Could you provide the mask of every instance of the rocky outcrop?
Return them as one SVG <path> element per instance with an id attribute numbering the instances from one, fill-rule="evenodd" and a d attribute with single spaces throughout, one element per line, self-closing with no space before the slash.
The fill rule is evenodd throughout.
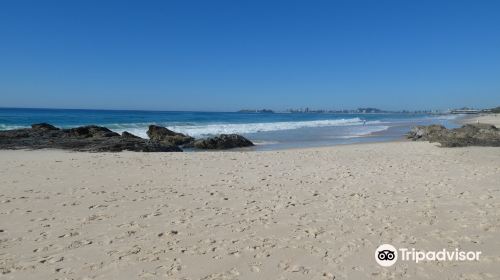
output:
<path id="1" fill-rule="evenodd" d="M 88 126 L 83 126 L 81 127 L 73 128 L 66 130 L 64 136 L 70 137 L 89 138 L 93 137 L 94 138 L 101 138 L 112 137 L 121 136 L 117 133 L 112 131 L 105 127 L 95 126 L 96 125 L 92 125 Z"/>
<path id="2" fill-rule="evenodd" d="M 63 149 L 77 151 L 102 152 L 117 152 L 126 150 L 130 151 L 147 152 L 178 152 L 182 151 L 179 147 L 172 145 L 140 138 L 129 133 L 124 133 L 122 136 L 104 127 L 96 126 L 86 126 L 68 129 L 60 129 L 48 124 L 33 124 L 32 128 L 0 131 L 0 149 Z"/>
<path id="3" fill-rule="evenodd" d="M 147 132 L 148 137 L 153 141 L 166 144 L 173 145 L 182 145 L 187 144 L 195 140 L 194 138 L 184 134 L 175 132 L 163 127 L 155 125 L 150 125 Z"/>
<path id="4" fill-rule="evenodd" d="M 125 131 L 121 135 L 104 127 L 92 125 L 78 127 L 67 129 L 61 129 L 46 123 L 41 123 L 37 124 L 33 124 L 31 128 L 0 131 L 0 149 L 63 149 L 77 151 L 102 152 L 136 151 L 141 152 L 180 152 L 183 150 L 177 146 L 190 147 L 201 149 L 229 149 L 233 148 L 253 146 L 253 143 L 244 137 L 236 134 L 224 134 L 204 139 L 195 140 L 193 137 L 172 131 L 164 127 L 153 125 L 149 126 L 147 133 L 150 139 L 144 139 Z"/>
<path id="5" fill-rule="evenodd" d="M 413 127 L 409 133 L 408 132 L 407 137 L 408 139 L 425 141 L 434 141 L 434 138 L 440 137 L 442 134 L 447 132 L 447 130 L 444 126 L 440 125 L 430 125 L 428 126 L 419 126 Z"/>
<path id="6" fill-rule="evenodd" d="M 482 124 L 467 124 L 459 128 L 451 129 L 447 129 L 442 126 L 437 125 L 425 126 L 419 126 L 415 127 L 407 134 L 407 138 L 416 141 L 422 141 L 439 142 L 442 147 L 453 147 L 476 146 L 500 146 L 500 130 L 494 126 L 489 124 Z"/>
<path id="7" fill-rule="evenodd" d="M 140 137 L 126 131 L 124 131 L 123 133 L 122 131 L 121 137 L 125 138 L 136 139 L 141 139 Z"/>
<path id="8" fill-rule="evenodd" d="M 195 148 L 202 149 L 219 149 L 217 150 L 226 149 L 254 146 L 254 145 L 251 141 L 240 135 L 234 134 L 223 134 L 216 136 L 197 140 L 191 145 Z"/>
<path id="9" fill-rule="evenodd" d="M 45 131 L 54 130 L 58 130 L 60 129 L 56 127 L 47 123 L 39 123 L 37 124 L 33 124 L 31 125 L 32 129 L 36 130 Z"/>

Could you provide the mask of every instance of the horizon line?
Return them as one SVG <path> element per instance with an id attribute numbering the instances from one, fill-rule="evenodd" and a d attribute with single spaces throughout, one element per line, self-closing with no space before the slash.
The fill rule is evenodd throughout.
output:
<path id="1" fill-rule="evenodd" d="M 387 112 L 401 112 L 405 111 L 409 112 L 430 111 L 445 111 L 459 108 L 437 109 L 412 109 L 414 110 L 406 109 L 388 110 L 370 106 L 359 107 L 354 109 L 345 109 L 347 108 L 339 109 L 319 109 L 313 108 L 306 106 L 298 108 L 290 108 L 282 110 L 272 109 L 267 108 L 255 109 L 239 109 L 230 111 L 226 110 L 179 110 L 145 109 L 114 109 L 92 108 L 71 108 L 49 107 L 8 107 L 0 106 L 0 109 L 21 109 L 44 110 L 62 110 L 85 111 L 121 111 L 144 112 L 195 112 L 218 113 L 237 113 L 242 110 L 253 110 L 257 111 L 262 110 L 270 110 L 274 112 L 274 113 L 289 112 L 289 110 L 302 110 L 307 108 L 311 111 L 317 111 L 322 110 L 327 112 L 330 111 L 352 111 L 360 109 L 368 109 L 366 108 L 376 109 Z M 472 109 L 479 109 L 477 110 L 494 108 L 494 106 L 487 108 L 482 108 L 466 107 Z"/>

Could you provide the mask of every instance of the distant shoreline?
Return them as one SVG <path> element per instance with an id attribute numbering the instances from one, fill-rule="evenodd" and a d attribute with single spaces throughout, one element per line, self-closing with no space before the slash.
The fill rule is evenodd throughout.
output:
<path id="1" fill-rule="evenodd" d="M 300 109 L 277 110 L 265 109 L 254 109 L 226 110 L 187 110 L 165 109 L 121 109 L 113 108 L 115 109 L 94 108 L 61 108 L 39 107 L 0 107 L 0 110 L 33 110 L 48 111 L 52 110 L 65 111 L 100 111 L 135 112 L 149 112 L 153 113 L 164 112 L 176 112 L 183 113 L 181 112 L 202 113 L 257 113 L 280 114 L 291 114 L 289 113 L 298 114 L 411 114 L 422 114 L 445 115 L 451 114 L 447 112 L 436 110 L 394 110 L 396 111 L 376 109 L 378 111 L 370 111 L 364 112 L 360 109 L 332 110 L 318 110 L 300 111 Z"/>

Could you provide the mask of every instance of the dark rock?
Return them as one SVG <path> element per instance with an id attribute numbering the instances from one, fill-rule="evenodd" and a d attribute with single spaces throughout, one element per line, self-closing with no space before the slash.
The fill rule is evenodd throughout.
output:
<path id="1" fill-rule="evenodd" d="M 142 139 L 141 137 L 137 136 L 126 131 L 124 131 L 123 133 L 122 131 L 121 137 L 123 138 L 138 139 Z"/>
<path id="2" fill-rule="evenodd" d="M 155 125 L 150 125 L 148 128 L 147 134 L 150 139 L 153 140 L 158 141 L 162 141 L 165 137 L 170 136 L 174 136 L 178 134 L 178 133 L 175 132 L 168 129 L 167 128 Z"/>
<path id="3" fill-rule="evenodd" d="M 65 130 L 63 131 L 69 135 L 67 136 L 74 137 L 82 137 L 86 138 L 91 137 L 108 137 L 121 136 L 117 133 L 112 131 L 105 127 L 95 126 L 96 125 L 91 125 L 89 126 L 84 126 Z"/>
<path id="4" fill-rule="evenodd" d="M 148 152 L 182 152 L 182 149 L 176 146 L 172 145 L 166 145 L 140 138 L 130 138 L 114 137 L 110 137 L 96 143 L 89 148 L 85 147 L 81 147 L 80 151 L 103 152 L 116 152 L 125 151 Z"/>
<path id="5" fill-rule="evenodd" d="M 164 143 L 172 145 L 181 145 L 186 144 L 192 142 L 194 138 L 184 134 L 175 132 L 168 129 L 164 127 L 154 125 L 150 125 L 147 132 L 148 137 L 153 141 Z"/>
<path id="6" fill-rule="evenodd" d="M 32 129 L 37 130 L 47 131 L 52 130 L 58 130 L 60 129 L 56 127 L 47 123 L 39 123 L 37 124 L 33 124 L 31 125 Z"/>
<path id="7" fill-rule="evenodd" d="M 440 125 L 431 125 L 427 126 L 419 126 L 413 127 L 411 131 L 407 134 L 407 138 L 412 140 L 433 141 L 432 137 L 433 138 L 434 138 L 439 135 L 446 132 L 447 129 L 444 126 Z"/>
<path id="8" fill-rule="evenodd" d="M 16 129 L 12 130 L 8 130 L 0 131 L 0 139 L 15 139 L 29 137 L 31 133 L 32 129 Z"/>
<path id="9" fill-rule="evenodd" d="M 116 152 L 125 150 L 143 152 L 179 152 L 183 151 L 178 146 L 143 139 L 129 133 L 126 133 L 122 136 L 104 127 L 94 126 L 87 126 L 68 129 L 54 129 L 49 125 L 43 124 L 42 126 L 34 124 L 32 129 L 20 129 L 4 131 L 0 131 L 0 149 L 64 149 L 76 151 L 103 152 Z"/>
<path id="10" fill-rule="evenodd" d="M 204 139 L 200 139 L 195 141 L 192 145 L 196 148 L 201 149 L 229 149 L 233 148 L 253 146 L 254 145 L 251 141 L 240 135 L 234 134 L 222 134 L 217 136 Z"/>
<path id="11" fill-rule="evenodd" d="M 414 128 L 408 133 L 407 137 L 415 141 L 422 141 L 439 142 L 442 147 L 453 147 L 476 146 L 500 146 L 500 130 L 494 126 L 489 124 L 483 124 L 468 124 L 461 127 L 449 130 L 441 126 L 434 125 L 428 126 L 419 126 Z"/>

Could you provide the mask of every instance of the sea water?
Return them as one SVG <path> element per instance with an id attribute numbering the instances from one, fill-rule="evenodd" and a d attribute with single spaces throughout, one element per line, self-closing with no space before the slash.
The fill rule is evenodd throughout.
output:
<path id="1" fill-rule="evenodd" d="M 257 144 L 256 149 L 271 149 L 309 147 L 364 142 L 386 141 L 401 138 L 414 125 L 440 124 L 449 127 L 456 127 L 455 119 L 458 115 L 441 115 L 397 113 L 373 114 L 319 113 L 251 113 L 229 112 L 189 112 L 155 111 L 111 110 L 42 109 L 0 108 L 0 130 L 29 127 L 33 123 L 46 122 L 62 128 L 67 128 L 92 124 L 104 126 L 119 133 L 127 131 L 141 137 L 147 138 L 146 130 L 150 124 L 156 124 L 198 138 L 224 133 L 235 133 L 243 135 Z"/>

